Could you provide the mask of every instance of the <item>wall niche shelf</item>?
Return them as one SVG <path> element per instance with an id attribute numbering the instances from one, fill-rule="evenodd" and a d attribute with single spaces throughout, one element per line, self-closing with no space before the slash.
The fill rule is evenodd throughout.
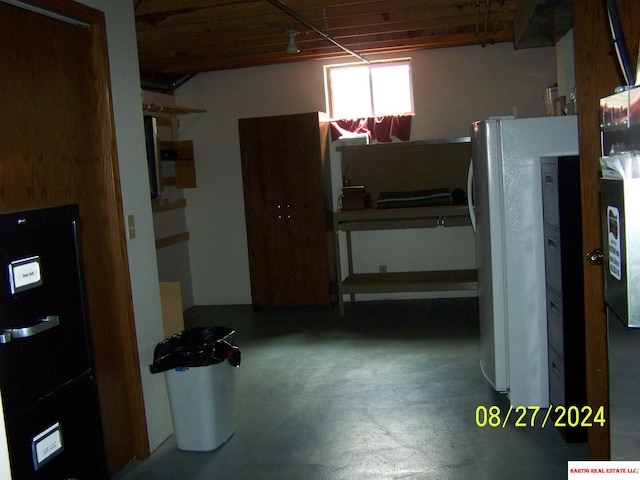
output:
<path id="1" fill-rule="evenodd" d="M 174 166 L 174 175 L 172 183 L 166 183 L 163 178 L 163 185 L 175 185 L 176 188 L 196 188 L 196 178 L 193 145 L 192 140 L 184 140 L 182 141 L 159 141 L 158 144 L 160 152 L 160 160 L 163 162 L 173 162 Z"/>
<path id="2" fill-rule="evenodd" d="M 185 198 L 180 198 L 175 202 L 171 202 L 165 198 L 160 202 L 152 202 L 152 212 L 155 213 L 167 211 L 182 208 L 186 208 L 187 202 Z"/>
<path id="3" fill-rule="evenodd" d="M 166 237 L 160 238 L 155 240 L 156 249 L 160 249 L 166 247 L 179 243 L 188 241 L 190 236 L 189 237 L 189 232 L 184 232 Z"/>
<path id="4" fill-rule="evenodd" d="M 187 107 L 171 106 L 166 106 L 149 103 L 150 104 L 142 103 L 143 112 L 156 113 L 162 113 L 171 115 L 175 114 L 182 115 L 180 114 L 201 113 L 206 113 L 206 110 L 191 108 Z"/>
<path id="5" fill-rule="evenodd" d="M 172 131 L 170 140 L 158 140 L 158 147 L 160 151 L 160 161 L 166 162 L 171 161 L 174 165 L 174 176 L 161 179 L 162 186 L 174 186 L 178 188 L 196 188 L 195 164 L 194 159 L 193 144 L 192 140 L 179 140 L 179 116 L 188 114 L 201 113 L 206 113 L 206 110 L 187 107 L 169 106 L 142 102 L 143 114 L 155 117 L 158 126 L 167 127 Z"/>
<path id="6" fill-rule="evenodd" d="M 173 167 L 166 177 L 162 175 L 162 169 L 158 169 L 161 174 L 159 180 L 161 188 L 171 186 L 180 189 L 196 187 L 195 159 L 192 140 L 180 140 L 179 135 L 179 115 L 206 113 L 206 110 L 172 105 L 163 105 L 156 103 L 142 102 L 143 115 L 155 117 L 157 126 L 170 129 L 170 136 L 166 135 L 163 140 L 157 139 L 157 144 L 159 157 L 158 162 L 171 162 Z M 156 214 L 186 208 L 187 202 L 185 198 L 175 198 L 176 193 L 170 192 L 169 197 L 158 201 L 152 201 L 152 213 Z M 161 249 L 173 245 L 189 241 L 190 235 L 187 231 L 161 238 L 156 238 L 155 243 L 156 249 Z"/>

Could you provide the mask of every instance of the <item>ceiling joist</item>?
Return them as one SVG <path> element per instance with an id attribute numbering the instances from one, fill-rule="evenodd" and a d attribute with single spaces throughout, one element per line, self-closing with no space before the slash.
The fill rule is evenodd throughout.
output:
<path id="1" fill-rule="evenodd" d="M 568 0 L 414 0 L 324 0 L 240 0 L 132 0 L 134 5 L 139 56 L 142 77 L 175 81 L 201 72 L 309 60 L 318 60 L 354 57 L 371 61 L 372 56 L 413 50 L 471 45 L 487 46 L 494 43 L 514 41 L 514 20 L 522 6 L 530 8 L 531 2 L 545 3 Z M 293 25 L 300 33 L 294 38 L 300 50 L 295 54 L 286 53 L 289 38 L 285 31 Z"/>

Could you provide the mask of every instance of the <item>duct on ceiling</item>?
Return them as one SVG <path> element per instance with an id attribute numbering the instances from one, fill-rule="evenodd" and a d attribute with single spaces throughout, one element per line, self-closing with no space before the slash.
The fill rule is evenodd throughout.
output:
<path id="1" fill-rule="evenodd" d="M 172 93 L 179 87 L 195 76 L 195 74 L 190 74 L 179 76 L 170 77 L 168 76 L 160 76 L 146 75 L 141 72 L 141 89 L 154 91 L 162 93 Z"/>
<path id="2" fill-rule="evenodd" d="M 571 29 L 573 25 L 572 0 L 520 0 L 519 6 L 514 17 L 514 45 L 516 49 L 551 46 L 555 45 L 559 39 Z"/>

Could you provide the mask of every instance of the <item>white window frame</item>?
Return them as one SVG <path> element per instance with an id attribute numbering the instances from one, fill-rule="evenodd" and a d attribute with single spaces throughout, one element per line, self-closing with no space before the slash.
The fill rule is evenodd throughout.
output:
<path id="1" fill-rule="evenodd" d="M 331 79 L 331 72 L 337 72 L 344 71 L 352 68 L 360 70 L 365 70 L 368 72 L 369 86 L 368 91 L 351 93 L 361 93 L 369 98 L 369 103 L 370 111 L 362 115 L 351 116 L 346 118 L 354 118 L 371 117 L 387 115 L 414 115 L 414 109 L 411 62 L 410 57 L 391 60 L 373 61 L 369 63 L 353 63 L 330 65 L 324 65 L 325 92 L 327 111 L 332 120 L 344 119 L 346 117 L 333 115 L 335 111 L 334 104 L 337 95 L 334 91 L 333 85 Z M 373 89 L 373 83 L 371 70 L 379 68 L 400 66 L 402 65 L 408 66 L 408 92 L 404 93 L 410 97 L 406 102 L 410 108 L 396 111 L 380 113 L 375 111 L 375 99 Z"/>

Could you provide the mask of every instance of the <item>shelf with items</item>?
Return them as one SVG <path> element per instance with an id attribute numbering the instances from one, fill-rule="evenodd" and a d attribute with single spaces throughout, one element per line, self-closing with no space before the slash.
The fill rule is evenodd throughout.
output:
<path id="1" fill-rule="evenodd" d="M 166 187 L 171 186 L 176 188 L 164 192 L 161 199 L 152 201 L 152 213 L 159 214 L 186 208 L 187 202 L 179 191 L 174 189 L 192 188 L 196 187 L 195 161 L 192 140 L 179 140 L 179 116 L 194 113 L 205 113 L 206 110 L 142 102 L 143 115 L 154 117 L 156 126 L 165 130 L 160 134 L 156 131 L 155 145 L 157 150 L 156 165 L 158 173 L 158 185 L 160 192 Z M 159 249 L 189 241 L 190 236 L 188 231 L 180 231 L 177 233 L 157 238 L 154 245 Z M 154 219 L 154 224 L 158 222 L 165 227 L 170 226 L 180 217 L 157 215 Z M 169 227 L 168 231 L 175 230 Z"/>
<path id="2" fill-rule="evenodd" d="M 196 188 L 195 163 L 194 159 L 193 144 L 192 140 L 179 140 L 179 116 L 197 113 L 206 113 L 206 110 L 172 105 L 165 105 L 149 102 L 142 102 L 143 115 L 153 116 L 156 120 L 157 126 L 170 129 L 170 133 L 162 140 L 158 139 L 159 161 L 164 162 L 173 162 L 173 172 L 168 175 L 162 174 L 160 180 L 161 186 L 174 186 L 178 188 Z"/>
<path id="3" fill-rule="evenodd" d="M 187 107 L 171 106 L 159 105 L 151 103 L 142 103 L 143 112 L 156 113 L 160 113 L 172 115 L 178 115 L 194 113 L 206 113 L 206 110 L 198 109 Z"/>
<path id="4" fill-rule="evenodd" d="M 448 227 L 470 225 L 467 206 L 459 205 L 444 206 L 375 209 L 371 208 L 362 210 L 340 211 L 333 212 L 333 225 L 336 255 L 336 268 L 338 280 L 338 299 L 340 315 L 344 314 L 344 306 L 343 295 L 350 294 L 353 302 L 356 294 L 375 293 L 454 291 L 477 289 L 477 273 L 476 269 L 399 272 L 371 273 L 355 273 L 353 263 L 353 246 L 350 233 L 356 231 Z M 348 273 L 346 277 L 342 279 L 339 235 L 340 231 L 346 234 Z"/>
<path id="5" fill-rule="evenodd" d="M 336 146 L 336 150 L 341 152 L 348 151 L 364 151 L 368 152 L 379 151 L 391 151 L 395 154 L 400 149 L 422 149 L 432 147 L 439 147 L 444 145 L 461 144 L 470 143 L 471 138 L 467 136 L 465 137 L 460 137 L 436 139 L 410 141 L 406 142 L 377 143 L 375 144 L 366 144 L 340 145 Z"/>
<path id="6" fill-rule="evenodd" d="M 173 185 L 177 188 L 196 188 L 196 179 L 193 148 L 193 142 L 189 140 L 181 141 L 159 141 L 158 144 L 160 152 L 160 160 L 163 162 L 173 162 L 174 170 L 174 177 L 163 177 L 163 185 Z"/>

